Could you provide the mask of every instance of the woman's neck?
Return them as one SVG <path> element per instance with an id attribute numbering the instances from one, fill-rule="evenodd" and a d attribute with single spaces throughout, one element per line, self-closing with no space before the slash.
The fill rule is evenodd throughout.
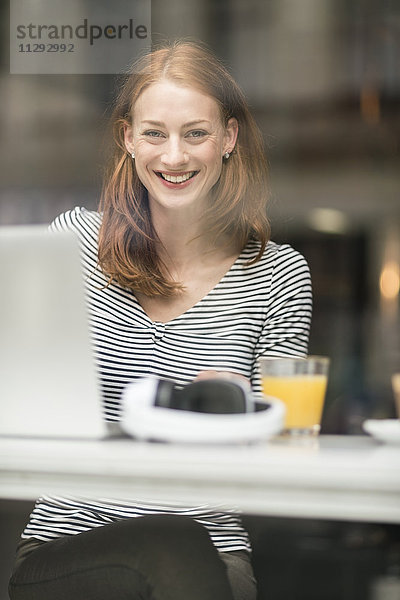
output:
<path id="1" fill-rule="evenodd" d="M 197 264 L 213 261 L 222 254 L 231 255 L 241 251 L 222 236 L 216 239 L 214 235 L 210 235 L 204 232 L 201 227 L 201 218 L 199 214 L 184 215 L 179 211 L 168 211 L 152 210 L 152 219 L 155 230 L 160 241 L 159 252 L 160 257 L 172 276 L 179 281 L 188 269 L 192 269 Z"/>

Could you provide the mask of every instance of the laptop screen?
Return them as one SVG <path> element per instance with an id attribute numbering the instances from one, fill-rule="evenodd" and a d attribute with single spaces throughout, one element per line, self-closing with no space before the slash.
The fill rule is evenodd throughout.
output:
<path id="1" fill-rule="evenodd" d="M 47 226 L 22 226 L 0 227 L 0 279 L 1 283 L 0 304 L 0 435 L 81 438 L 94 438 L 106 435 L 106 425 L 102 417 L 100 395 L 91 348 L 77 238 L 73 233 L 49 233 Z"/>

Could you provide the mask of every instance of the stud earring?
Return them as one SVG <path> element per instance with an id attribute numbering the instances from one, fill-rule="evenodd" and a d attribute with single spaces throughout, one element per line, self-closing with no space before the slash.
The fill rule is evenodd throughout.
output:
<path id="1" fill-rule="evenodd" d="M 223 156 L 225 159 L 229 159 L 230 155 L 231 154 L 227 151 L 228 152 L 225 152 Z"/>
<path id="2" fill-rule="evenodd" d="M 135 154 L 133 151 L 131 154 L 132 159 L 134 160 L 135 158 Z"/>

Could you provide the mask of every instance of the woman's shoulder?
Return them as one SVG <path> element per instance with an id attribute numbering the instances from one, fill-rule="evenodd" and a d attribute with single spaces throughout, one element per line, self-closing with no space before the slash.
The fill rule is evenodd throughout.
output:
<path id="1" fill-rule="evenodd" d="M 252 263 L 252 262 L 257 256 L 260 250 L 260 242 L 252 239 L 246 246 L 243 252 L 243 256 L 244 260 L 256 265 L 260 268 L 272 268 L 272 269 L 288 267 L 301 266 L 308 268 L 306 259 L 304 257 L 300 252 L 287 243 L 280 244 L 271 240 L 267 243 L 259 261 Z"/>
<path id="2" fill-rule="evenodd" d="M 72 231 L 76 233 L 81 240 L 89 239 L 92 240 L 97 240 L 99 230 L 102 218 L 100 212 L 88 210 L 83 207 L 76 207 L 63 213 L 62 213 L 56 217 L 50 225 L 50 229 L 53 231 Z"/>

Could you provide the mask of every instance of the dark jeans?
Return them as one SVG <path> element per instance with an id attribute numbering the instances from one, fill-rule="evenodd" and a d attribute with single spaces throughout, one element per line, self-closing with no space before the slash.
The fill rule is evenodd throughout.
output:
<path id="1" fill-rule="evenodd" d="M 247 552 L 219 553 L 212 543 L 207 530 L 190 518 L 170 515 L 153 515 L 153 516 L 128 519 L 93 529 L 84 533 L 59 538 L 53 541 L 42 543 L 24 557 L 23 549 L 17 559 L 16 566 L 10 581 L 9 590 L 11 600 L 256 600 L 256 586 Z"/>

